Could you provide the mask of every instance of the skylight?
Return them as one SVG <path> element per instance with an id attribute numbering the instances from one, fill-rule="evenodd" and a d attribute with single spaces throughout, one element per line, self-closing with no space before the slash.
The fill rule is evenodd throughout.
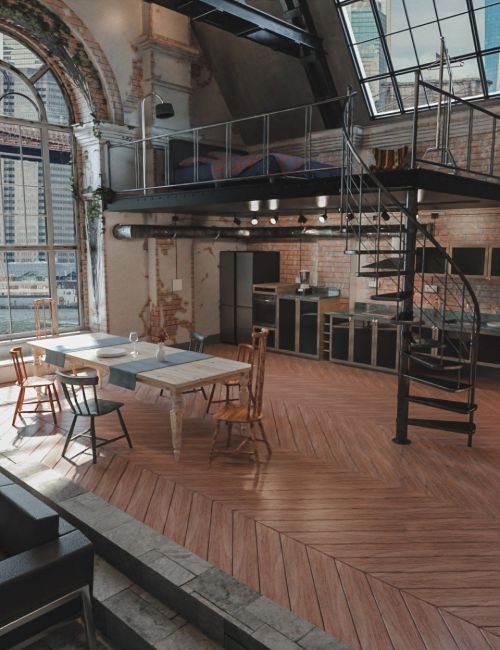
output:
<path id="1" fill-rule="evenodd" d="M 464 98 L 485 98 L 500 93 L 500 0 L 335 0 L 347 35 L 350 48 L 369 107 L 374 116 L 405 112 L 413 109 L 415 71 L 419 70 L 426 81 L 438 85 L 438 68 L 436 62 L 439 57 L 442 36 L 445 41 L 452 64 L 453 93 Z"/>

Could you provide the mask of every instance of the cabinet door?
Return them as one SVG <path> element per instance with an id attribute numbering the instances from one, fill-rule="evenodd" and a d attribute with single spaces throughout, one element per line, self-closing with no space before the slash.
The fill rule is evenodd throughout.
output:
<path id="1" fill-rule="evenodd" d="M 222 251 L 220 254 L 219 273 L 220 281 L 220 305 L 235 305 L 235 253 L 231 251 Z"/>
<path id="2" fill-rule="evenodd" d="M 299 352 L 305 354 L 318 356 L 318 302 L 306 300 L 299 300 L 299 324 L 300 328 L 299 335 Z"/>
<path id="3" fill-rule="evenodd" d="M 234 306 L 221 305 L 220 310 L 220 332 L 221 342 L 236 344 L 235 321 L 235 310 Z"/>
<path id="4" fill-rule="evenodd" d="M 372 324 L 364 321 L 355 322 L 354 331 L 354 336 L 353 359 L 354 362 L 364 364 L 371 365 L 372 343 Z"/>
<path id="5" fill-rule="evenodd" d="M 236 343 L 251 343 L 252 323 L 252 307 L 236 307 Z"/>
<path id="6" fill-rule="evenodd" d="M 253 279 L 253 252 L 236 252 L 236 305 L 243 307 L 252 307 Z"/>
<path id="7" fill-rule="evenodd" d="M 279 300 L 279 349 L 287 351 L 295 351 L 296 318 L 296 303 L 295 299 L 289 299 L 283 298 Z"/>
<path id="8" fill-rule="evenodd" d="M 496 277 L 500 276 L 500 248 L 494 247 L 491 251 L 491 262 L 490 275 Z"/>
<path id="9" fill-rule="evenodd" d="M 394 369 L 396 368 L 397 356 L 397 329 L 394 327 L 385 327 L 379 323 L 377 335 L 377 366 Z"/>
<path id="10" fill-rule="evenodd" d="M 349 323 L 343 322 L 332 323 L 332 327 L 331 358 L 333 360 L 338 360 L 347 361 L 349 358 L 349 342 L 350 328 Z"/>

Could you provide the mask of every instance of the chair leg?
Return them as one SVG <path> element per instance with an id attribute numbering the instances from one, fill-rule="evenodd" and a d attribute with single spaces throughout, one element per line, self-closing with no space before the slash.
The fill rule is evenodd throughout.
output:
<path id="1" fill-rule="evenodd" d="M 93 611 L 89 588 L 88 586 L 82 589 L 82 596 L 83 616 L 86 634 L 88 650 L 95 650 L 97 646 L 95 629 L 93 615 Z"/>
<path id="2" fill-rule="evenodd" d="M 95 424 L 95 420 L 94 416 L 91 416 L 90 429 L 91 442 L 92 450 L 93 463 L 96 464 L 97 462 L 97 454 L 96 439 Z"/>
<path id="3" fill-rule="evenodd" d="M 264 428 L 261 420 L 259 420 L 258 423 L 259 429 L 260 429 L 263 441 L 266 446 L 269 455 L 271 457 L 272 453 L 271 447 L 267 438 L 267 435 Z"/>
<path id="4" fill-rule="evenodd" d="M 53 387 L 55 398 L 56 401 L 60 412 L 62 411 L 61 404 L 59 398 L 58 392 L 56 387 L 54 383 Z"/>
<path id="5" fill-rule="evenodd" d="M 119 410 L 118 408 L 117 413 L 120 423 L 122 430 L 127 440 L 129 447 L 130 448 L 134 448 L 133 447 L 125 422 L 121 413 L 120 408 Z"/>
<path id="6" fill-rule="evenodd" d="M 65 455 L 71 439 L 73 434 L 74 430 L 77 420 L 76 414 L 73 418 L 73 420 L 65 442 L 65 444 L 63 448 L 62 457 L 66 457 Z"/>
<path id="7" fill-rule="evenodd" d="M 19 413 L 21 412 L 24 401 L 25 389 L 24 387 L 20 387 L 20 392 L 16 403 L 15 410 L 12 422 L 12 426 L 15 426 L 15 422 Z"/>
<path id="8" fill-rule="evenodd" d="M 159 396 L 162 397 L 164 392 L 164 391 L 163 387 L 160 391 Z"/>
<path id="9" fill-rule="evenodd" d="M 47 386 L 48 396 L 49 401 L 53 419 L 55 425 L 57 426 L 57 421 L 54 402 L 51 385 Z"/>
<path id="10" fill-rule="evenodd" d="M 210 413 L 209 412 L 213 399 L 216 386 L 215 382 L 212 386 L 206 410 L 206 413 Z"/>
<path id="11" fill-rule="evenodd" d="M 210 459 L 214 454 L 216 442 L 220 432 L 220 427 L 221 423 L 218 419 L 216 422 L 214 433 L 212 439 L 212 443 L 209 455 Z"/>

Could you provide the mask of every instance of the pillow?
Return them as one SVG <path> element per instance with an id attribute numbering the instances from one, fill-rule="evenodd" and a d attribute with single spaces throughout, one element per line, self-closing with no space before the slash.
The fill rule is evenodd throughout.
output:
<path id="1" fill-rule="evenodd" d="M 406 145 L 402 147 L 393 149 L 388 149 L 374 148 L 373 152 L 375 160 L 375 164 L 371 166 L 372 171 L 382 171 L 396 169 L 404 169 L 409 167 L 409 157 L 410 147 Z"/>
<path id="2" fill-rule="evenodd" d="M 178 163 L 179 168 L 180 167 L 191 167 L 195 165 L 195 159 L 194 157 L 190 157 L 185 159 Z M 198 156 L 198 164 L 210 164 L 214 162 L 213 158 L 209 158 L 205 156 Z"/>

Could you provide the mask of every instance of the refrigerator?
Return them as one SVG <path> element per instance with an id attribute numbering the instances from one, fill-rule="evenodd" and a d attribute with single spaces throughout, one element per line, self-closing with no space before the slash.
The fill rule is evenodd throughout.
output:
<path id="1" fill-rule="evenodd" d="M 237 344 L 241 342 L 250 342 L 252 329 L 252 311 L 253 285 L 258 283 L 273 282 L 279 282 L 280 266 L 280 253 L 273 251 L 221 251 L 220 256 L 220 337 L 222 342 Z"/>

